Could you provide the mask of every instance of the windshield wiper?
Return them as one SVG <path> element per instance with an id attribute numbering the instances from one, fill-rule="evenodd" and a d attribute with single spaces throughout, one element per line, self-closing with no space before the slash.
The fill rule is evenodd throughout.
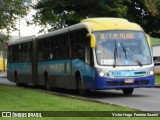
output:
<path id="1" fill-rule="evenodd" d="M 127 59 L 126 50 L 130 55 L 131 57 L 135 59 L 140 67 L 142 67 L 143 66 L 141 62 L 139 62 L 141 61 L 137 59 L 133 53 L 126 49 L 122 43 L 121 44 L 121 45 L 123 49 L 124 52 L 125 50 L 125 55 Z"/>
<path id="2" fill-rule="evenodd" d="M 127 56 L 126 51 L 122 43 L 121 44 L 123 51 L 125 54 L 126 60 L 127 58 Z"/>
<path id="3" fill-rule="evenodd" d="M 117 52 L 117 48 L 116 41 L 115 39 L 115 43 L 114 54 L 114 60 L 113 67 L 116 67 L 116 62 Z"/>

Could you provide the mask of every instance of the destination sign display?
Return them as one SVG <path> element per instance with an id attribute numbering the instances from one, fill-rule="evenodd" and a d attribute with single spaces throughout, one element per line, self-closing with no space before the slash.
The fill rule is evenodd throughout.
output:
<path id="1" fill-rule="evenodd" d="M 110 33 L 109 37 L 111 38 L 109 39 L 134 39 L 134 37 L 135 39 L 134 34 L 130 33 L 119 33 L 121 34 L 115 33 Z"/>
<path id="2" fill-rule="evenodd" d="M 132 40 L 136 38 L 135 34 L 133 33 L 121 33 L 123 32 L 119 33 L 111 32 L 113 33 L 106 33 L 108 34 L 104 33 L 106 34 L 102 33 L 100 35 L 100 39 L 103 40 L 113 39 L 116 40 L 117 39 L 118 40 L 122 39 L 123 40 Z"/>

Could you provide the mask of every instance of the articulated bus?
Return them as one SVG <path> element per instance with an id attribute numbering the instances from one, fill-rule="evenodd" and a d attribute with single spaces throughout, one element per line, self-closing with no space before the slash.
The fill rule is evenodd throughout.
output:
<path id="1" fill-rule="evenodd" d="M 68 27 L 45 34 L 37 36 L 32 36 L 20 39 L 13 42 L 9 43 L 8 50 L 8 79 L 16 83 L 16 85 L 31 84 L 45 86 L 48 91 L 51 87 L 71 89 L 77 89 L 82 96 L 89 90 L 102 90 L 111 89 L 122 90 L 123 94 L 131 95 L 135 88 L 146 87 L 144 88 L 154 87 L 154 72 L 153 65 L 154 67 L 149 41 L 147 41 L 147 37 L 143 30 L 140 26 L 125 19 L 117 18 L 92 18 L 83 20 L 79 23 L 72 26 Z"/>

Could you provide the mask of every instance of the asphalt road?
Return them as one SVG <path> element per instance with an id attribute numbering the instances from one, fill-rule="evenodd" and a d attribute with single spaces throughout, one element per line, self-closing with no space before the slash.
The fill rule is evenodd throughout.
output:
<path id="1" fill-rule="evenodd" d="M 90 93 L 87 98 L 102 102 L 107 103 L 113 104 L 121 106 L 123 106 L 140 110 L 147 111 L 154 111 L 160 113 L 160 88 L 137 88 L 137 90 L 136 88 L 131 96 L 129 96 L 123 95 L 123 94 L 121 90 L 111 90 L 95 91 Z M 16 84 L 11 82 L 10 82 L 5 78 L 0 78 L 0 84 L 10 85 L 14 86 Z M 75 92 L 69 91 L 67 93 L 65 89 L 65 93 L 63 90 L 59 91 L 63 94 L 68 95 L 74 96 L 78 96 Z"/>
<path id="2" fill-rule="evenodd" d="M 6 85 L 15 86 L 15 83 L 9 81 L 5 78 L 0 78 L 0 84 Z"/>
<path id="3" fill-rule="evenodd" d="M 136 88 L 131 96 L 127 96 L 123 95 L 122 91 L 120 90 L 108 90 L 95 92 L 93 96 L 88 97 L 98 101 L 108 103 L 115 104 L 121 106 L 123 106 L 140 110 L 147 111 L 158 111 L 160 114 L 160 89 L 158 88 L 138 88 L 137 90 Z"/>

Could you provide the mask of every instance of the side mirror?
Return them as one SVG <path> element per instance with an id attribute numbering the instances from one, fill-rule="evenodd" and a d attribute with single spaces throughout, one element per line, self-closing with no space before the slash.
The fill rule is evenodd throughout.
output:
<path id="1" fill-rule="evenodd" d="M 87 37 L 90 37 L 90 46 L 91 48 L 95 48 L 96 44 L 96 39 L 94 34 L 87 34 Z"/>

